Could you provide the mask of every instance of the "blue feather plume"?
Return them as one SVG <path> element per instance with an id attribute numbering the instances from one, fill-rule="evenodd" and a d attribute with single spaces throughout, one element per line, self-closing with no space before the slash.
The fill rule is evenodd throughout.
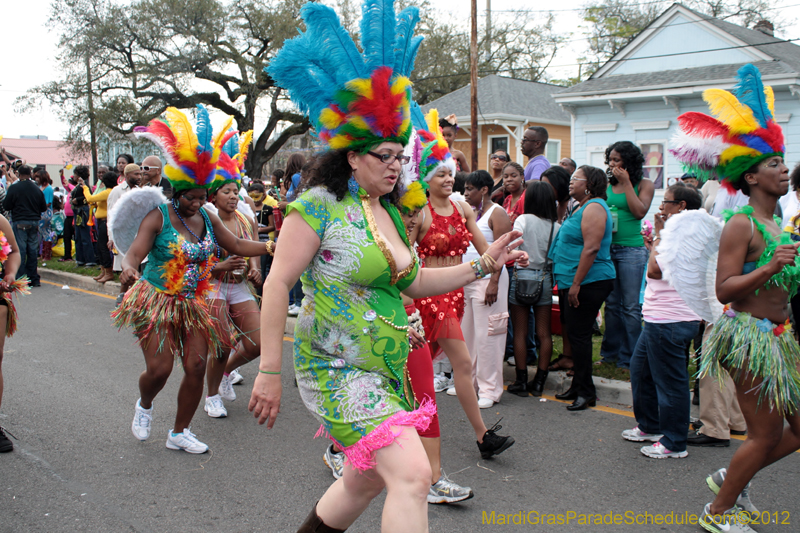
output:
<path id="1" fill-rule="evenodd" d="M 379 67 L 384 66 L 395 68 L 395 55 L 394 51 L 396 22 L 397 22 L 392 0 L 365 0 L 362 7 L 361 34 L 361 42 L 367 67 L 370 72 Z"/>
<path id="2" fill-rule="evenodd" d="M 316 3 L 308 3 L 302 8 L 301 12 L 307 28 L 306 36 L 309 40 L 316 58 L 324 59 L 331 74 L 342 84 L 353 79 L 367 77 L 371 69 L 367 70 L 363 59 L 351 37 L 342 26 L 336 13 L 332 8 Z"/>
<path id="3" fill-rule="evenodd" d="M 427 124 L 423 113 L 420 107 L 416 101 L 412 99 L 410 106 L 410 112 L 413 128 L 416 130 L 428 130 Z"/>
<path id="4" fill-rule="evenodd" d="M 402 67 L 403 71 L 408 73 L 407 76 L 413 71 L 415 59 L 419 48 L 424 39 L 422 36 L 415 36 L 411 41 L 409 50 L 405 58 L 406 63 Z"/>
<path id="5" fill-rule="evenodd" d="M 301 35 L 285 42 L 281 51 L 270 63 L 266 70 L 279 86 L 290 88 L 289 95 L 298 106 L 300 111 L 316 118 L 320 111 L 330 103 L 332 95 L 337 87 L 337 81 L 330 65 L 322 63 L 315 57 L 317 53 L 306 34 Z"/>
<path id="6" fill-rule="evenodd" d="M 213 131 L 208 110 L 202 104 L 198 104 L 196 133 L 199 145 L 198 147 L 198 151 L 212 151 L 211 142 L 213 135 Z"/>
<path id="7" fill-rule="evenodd" d="M 769 120 L 773 118 L 766 101 L 764 89 L 759 70 L 753 64 L 746 64 L 738 70 L 737 75 L 739 82 L 734 88 L 733 93 L 741 103 L 748 106 L 753 112 L 754 116 L 761 126 L 766 128 Z"/>
<path id="8" fill-rule="evenodd" d="M 412 70 L 406 70 L 405 66 L 409 64 L 407 57 L 411 51 L 415 26 L 419 21 L 419 9 L 416 7 L 409 7 L 398 13 L 397 18 L 396 39 L 394 44 L 395 60 L 395 69 L 400 75 L 409 76 Z M 410 64 L 413 66 L 413 57 Z"/>
<path id="9" fill-rule="evenodd" d="M 222 149 L 226 154 L 232 158 L 239 153 L 239 135 L 235 134 L 223 145 Z"/>

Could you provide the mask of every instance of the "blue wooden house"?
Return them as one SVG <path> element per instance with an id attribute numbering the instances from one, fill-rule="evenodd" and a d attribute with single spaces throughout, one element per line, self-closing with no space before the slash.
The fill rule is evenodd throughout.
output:
<path id="1" fill-rule="evenodd" d="M 765 85 L 771 85 L 774 89 L 776 120 L 783 128 L 786 141 L 786 160 L 791 169 L 800 159 L 800 46 L 774 37 L 771 23 L 765 20 L 750 29 L 704 15 L 675 3 L 586 81 L 553 95 L 554 99 L 571 115 L 571 153 L 576 162 L 604 168 L 604 151 L 609 144 L 619 140 L 629 140 L 639 145 L 645 155 L 646 176 L 655 182 L 657 190 L 652 211 L 656 210 L 665 186 L 683 173 L 680 164 L 669 154 L 670 139 L 678 128 L 677 117 L 687 111 L 709 112 L 701 93 L 708 88 L 731 88 L 735 83 L 736 72 L 744 64 L 751 63 L 759 68 Z"/>

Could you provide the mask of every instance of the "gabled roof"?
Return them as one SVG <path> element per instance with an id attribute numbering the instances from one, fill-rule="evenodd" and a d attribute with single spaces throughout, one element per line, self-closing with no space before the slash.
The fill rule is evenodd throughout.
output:
<path id="1" fill-rule="evenodd" d="M 88 164 L 88 160 L 84 157 L 76 159 L 70 156 L 66 147 L 63 141 L 48 140 L 42 139 L 16 139 L 4 137 L 0 142 L 0 146 L 4 147 L 9 153 L 17 156 L 21 159 L 25 160 L 28 165 L 32 167 L 38 165 L 63 165 L 69 162 L 74 165 L 81 164 Z"/>
<path id="2" fill-rule="evenodd" d="M 627 46 L 612 58 L 588 80 L 562 91 L 558 97 L 597 95 L 606 93 L 625 92 L 688 86 L 727 83 L 734 79 L 737 71 L 745 63 L 716 65 L 673 70 L 658 70 L 658 61 L 653 61 L 653 72 L 614 75 L 607 67 L 624 57 L 637 38 L 634 38 Z M 753 46 L 759 52 L 770 57 L 772 60 L 752 62 L 760 71 L 765 80 L 771 77 L 787 78 L 800 76 L 800 46 L 766 34 L 760 31 L 746 28 L 696 12 L 680 4 L 674 4 L 638 35 L 642 35 L 660 20 L 672 14 L 679 9 L 688 12 L 747 45 Z"/>
<path id="3" fill-rule="evenodd" d="M 516 117 L 520 120 L 535 119 L 536 122 L 553 123 L 570 123 L 570 116 L 557 105 L 551 95 L 564 89 L 559 86 L 509 78 L 492 74 L 478 80 L 478 106 L 479 122 L 483 116 L 495 118 L 499 116 Z M 433 108 L 438 109 L 440 116 L 454 114 L 459 117 L 470 116 L 470 84 L 422 106 L 424 113 Z"/>

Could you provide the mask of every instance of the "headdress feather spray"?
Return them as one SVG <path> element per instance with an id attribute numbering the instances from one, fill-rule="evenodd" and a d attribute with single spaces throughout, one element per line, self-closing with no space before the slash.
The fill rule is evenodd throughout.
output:
<path id="1" fill-rule="evenodd" d="M 388 140 L 406 145 L 412 130 L 409 108 L 411 101 L 409 76 L 421 39 L 412 35 L 419 18 L 417 8 L 410 7 L 395 15 L 392 0 L 366 0 L 362 9 L 361 33 L 362 55 L 341 23 L 334 10 L 319 3 L 308 3 L 300 10 L 307 30 L 286 43 L 266 69 L 280 87 L 287 89 L 292 100 L 311 119 L 320 140 L 331 149 L 348 149 L 364 152 L 375 145 Z"/>
<path id="2" fill-rule="evenodd" d="M 200 188 L 209 190 L 212 186 L 217 176 L 216 170 L 222 147 L 235 132 L 227 132 L 232 120 L 230 116 L 218 135 L 214 135 L 207 109 L 201 105 L 197 105 L 197 125 L 195 130 L 186 115 L 177 108 L 169 107 L 166 111 L 166 122 L 156 119 L 152 120 L 147 127 L 137 127 L 134 131 L 137 137 L 147 138 L 159 146 L 167 159 L 167 164 L 163 171 L 176 192 L 183 190 Z"/>
<path id="3" fill-rule="evenodd" d="M 750 63 L 740 68 L 737 74 L 738 82 L 731 92 L 720 89 L 708 89 L 702 94 L 715 118 L 698 112 L 683 113 L 678 119 L 681 131 L 673 137 L 671 153 L 681 162 L 685 170 L 696 175 L 703 182 L 715 173 L 721 180 L 722 185 L 731 190 L 738 189 L 745 172 L 754 165 L 770 157 L 783 155 L 785 151 L 783 132 L 774 119 L 774 94 L 771 87 L 764 87 L 758 69 Z"/>
<path id="4" fill-rule="evenodd" d="M 239 136 L 235 131 L 228 139 L 222 148 L 217 167 L 217 176 L 211 189 L 211 192 L 215 192 L 228 183 L 236 183 L 237 189 L 241 187 L 244 166 L 252 139 L 252 129 Z"/>

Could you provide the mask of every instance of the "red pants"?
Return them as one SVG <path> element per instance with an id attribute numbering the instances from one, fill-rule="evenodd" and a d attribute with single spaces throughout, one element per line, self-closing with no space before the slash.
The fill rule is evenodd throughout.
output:
<path id="1" fill-rule="evenodd" d="M 435 392 L 433 382 L 433 365 L 428 343 L 425 343 L 422 348 L 416 349 L 409 353 L 407 365 L 409 376 L 417 403 L 421 403 L 427 398 L 436 405 Z M 437 412 L 433 417 L 427 430 L 419 432 L 420 437 L 427 438 L 436 438 L 440 437 L 440 430 L 437 408 Z M 406 310 L 409 315 L 415 311 L 415 306 L 406 306 Z"/>

